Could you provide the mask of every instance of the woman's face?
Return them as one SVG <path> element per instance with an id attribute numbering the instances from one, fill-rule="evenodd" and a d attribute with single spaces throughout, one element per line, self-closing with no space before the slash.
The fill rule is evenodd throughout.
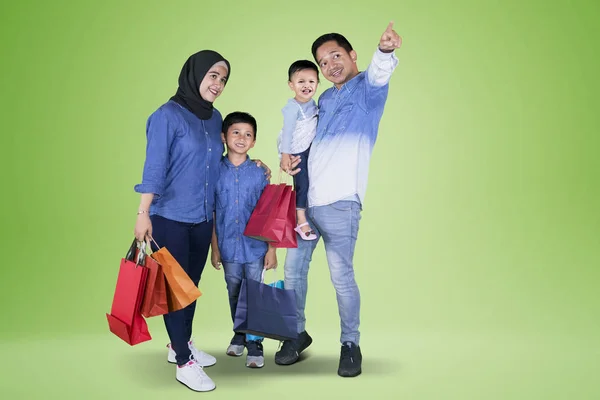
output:
<path id="1" fill-rule="evenodd" d="M 200 96 L 205 100 L 212 103 L 219 97 L 223 90 L 227 81 L 228 71 L 226 67 L 221 63 L 217 63 L 211 67 L 201 82 L 199 89 Z"/>

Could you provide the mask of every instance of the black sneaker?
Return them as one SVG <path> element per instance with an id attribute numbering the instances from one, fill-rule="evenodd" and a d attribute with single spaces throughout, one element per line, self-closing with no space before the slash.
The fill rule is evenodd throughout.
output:
<path id="1" fill-rule="evenodd" d="M 361 373 L 362 355 L 360 349 L 360 347 L 351 342 L 346 342 L 341 346 L 341 351 L 338 371 L 338 375 L 344 377 L 353 377 L 357 376 Z"/>
<path id="2" fill-rule="evenodd" d="M 309 334 L 305 331 L 301 332 L 296 340 L 288 340 L 284 341 L 282 346 L 280 350 L 275 354 L 275 363 L 279 365 L 289 365 L 293 364 L 298 361 L 300 353 L 306 349 L 312 343 L 312 339 Z"/>
<path id="3" fill-rule="evenodd" d="M 263 346 L 261 342 L 257 341 L 248 341 L 246 345 L 247 351 L 246 366 L 250 368 L 262 368 L 264 365 Z"/>

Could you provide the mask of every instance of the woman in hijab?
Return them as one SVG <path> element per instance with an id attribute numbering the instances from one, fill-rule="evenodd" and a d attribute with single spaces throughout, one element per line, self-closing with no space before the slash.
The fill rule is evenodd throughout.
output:
<path id="1" fill-rule="evenodd" d="M 210 50 L 204 50 L 190 56 L 182 68 L 176 93 L 170 100 L 158 108 L 149 118 L 146 126 L 147 138 L 146 157 L 143 170 L 142 183 L 135 186 L 134 190 L 142 195 L 135 228 L 136 240 L 143 241 L 152 238 L 158 246 L 166 247 L 197 286 L 206 262 L 213 231 L 214 190 L 218 176 L 218 165 L 225 149 L 221 139 L 222 115 L 212 104 L 221 95 L 231 74 L 231 67 L 228 61 L 218 53 Z M 215 357 L 197 349 L 192 341 L 192 326 L 196 302 L 183 309 L 164 315 L 164 322 L 171 342 L 168 346 L 168 361 L 177 364 L 176 379 L 195 391 L 209 391 L 215 389 L 215 384 L 202 369 L 216 363 Z M 267 178 L 270 174 L 269 169 L 265 166 Z M 154 244 L 153 251 L 158 250 Z"/>

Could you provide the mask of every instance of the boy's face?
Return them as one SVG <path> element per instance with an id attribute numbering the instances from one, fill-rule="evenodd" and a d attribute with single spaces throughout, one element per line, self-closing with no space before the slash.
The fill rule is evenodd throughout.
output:
<path id="1" fill-rule="evenodd" d="M 353 50 L 348 53 L 345 49 L 338 45 L 337 41 L 328 41 L 323 44 L 317 49 L 316 54 L 317 62 L 322 73 L 325 78 L 339 87 L 347 82 L 358 74 L 358 68 L 356 62 L 357 56 L 355 51 Z"/>
<path id="2" fill-rule="evenodd" d="M 317 72 L 313 70 L 309 69 L 304 69 L 296 72 L 292 75 L 291 79 L 288 83 L 289 87 L 294 91 L 296 100 L 303 103 L 309 101 L 314 95 L 316 91 L 318 84 L 318 79 Z"/>
<path id="3" fill-rule="evenodd" d="M 229 127 L 226 133 L 222 133 L 222 139 L 225 144 L 229 152 L 239 154 L 246 154 L 250 149 L 254 147 L 255 141 L 255 134 L 252 125 L 245 123 L 235 123 Z"/>

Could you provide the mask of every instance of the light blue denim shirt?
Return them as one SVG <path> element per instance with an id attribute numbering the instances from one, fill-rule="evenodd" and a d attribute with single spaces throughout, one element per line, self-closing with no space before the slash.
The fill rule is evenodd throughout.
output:
<path id="1" fill-rule="evenodd" d="M 326 90 L 319 98 L 319 118 L 316 135 L 312 143 L 308 163 L 310 183 L 308 197 L 310 207 L 327 205 L 342 200 L 355 200 L 362 204 L 366 193 L 369 165 L 373 147 L 377 139 L 378 129 L 388 95 L 389 81 L 398 61 L 393 53 L 384 53 L 377 49 L 367 70 L 360 73 L 340 88 L 332 87 Z"/>
<path id="2" fill-rule="evenodd" d="M 264 257 L 268 249 L 268 243 L 248 237 L 243 234 L 249 219 L 264 189 L 268 183 L 263 168 L 259 167 L 248 157 L 246 161 L 237 167 L 232 164 L 228 158 L 224 157 L 219 166 L 220 176 L 216 186 L 216 233 L 221 257 L 223 262 L 238 263 L 249 263 Z"/>

